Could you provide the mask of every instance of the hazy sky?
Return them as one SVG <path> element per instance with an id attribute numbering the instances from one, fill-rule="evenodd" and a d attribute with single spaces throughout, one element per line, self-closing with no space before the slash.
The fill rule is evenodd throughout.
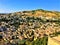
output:
<path id="1" fill-rule="evenodd" d="M 0 13 L 6 13 L 18 11 L 28 10 L 39 9 L 51 10 L 60 11 L 60 0 L 0 0 Z"/>

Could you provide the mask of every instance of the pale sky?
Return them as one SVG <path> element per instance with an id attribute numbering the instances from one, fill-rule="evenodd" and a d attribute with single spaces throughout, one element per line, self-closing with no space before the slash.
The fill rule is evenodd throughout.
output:
<path id="1" fill-rule="evenodd" d="M 0 13 L 7 13 L 19 11 L 28 10 L 38 9 L 51 10 L 60 11 L 60 0 L 0 0 Z"/>

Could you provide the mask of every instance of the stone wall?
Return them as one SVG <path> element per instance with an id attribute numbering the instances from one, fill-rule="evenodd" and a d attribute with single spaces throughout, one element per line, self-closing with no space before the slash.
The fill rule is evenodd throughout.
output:
<path id="1" fill-rule="evenodd" d="M 60 45 L 60 42 L 57 40 L 53 38 L 49 37 L 48 38 L 48 45 Z"/>

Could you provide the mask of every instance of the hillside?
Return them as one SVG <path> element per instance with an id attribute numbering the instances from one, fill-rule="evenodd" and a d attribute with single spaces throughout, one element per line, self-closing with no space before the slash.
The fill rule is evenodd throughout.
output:
<path id="1" fill-rule="evenodd" d="M 60 12 L 56 11 L 49 11 L 41 9 L 37 9 L 37 10 L 28 11 L 24 11 L 12 13 L 6 14 L 0 14 L 0 41 L 1 45 L 47 45 L 47 44 L 48 38 L 47 40 L 48 36 L 49 36 L 53 37 L 59 35 L 60 33 Z"/>

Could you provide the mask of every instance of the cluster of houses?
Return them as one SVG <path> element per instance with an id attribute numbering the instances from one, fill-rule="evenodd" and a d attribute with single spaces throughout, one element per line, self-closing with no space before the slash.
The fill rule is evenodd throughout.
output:
<path id="1" fill-rule="evenodd" d="M 18 40 L 28 40 L 32 41 L 37 39 L 40 38 L 44 37 L 45 36 L 55 35 L 55 33 L 60 32 L 60 25 L 58 23 L 54 22 L 48 22 L 50 21 L 46 22 L 46 20 L 47 19 L 49 19 L 47 16 L 46 19 L 44 17 L 43 16 L 37 17 L 39 18 L 35 17 L 30 16 L 32 17 L 30 17 L 22 14 L 23 15 L 17 14 L 8 14 L 6 15 L 0 15 L 0 43 L 1 41 L 2 39 L 3 41 L 1 42 L 4 42 L 4 44 L 9 43 L 14 43 L 14 44 L 18 42 L 20 41 Z M 41 18 L 42 18 L 42 19 L 41 20 Z"/>

